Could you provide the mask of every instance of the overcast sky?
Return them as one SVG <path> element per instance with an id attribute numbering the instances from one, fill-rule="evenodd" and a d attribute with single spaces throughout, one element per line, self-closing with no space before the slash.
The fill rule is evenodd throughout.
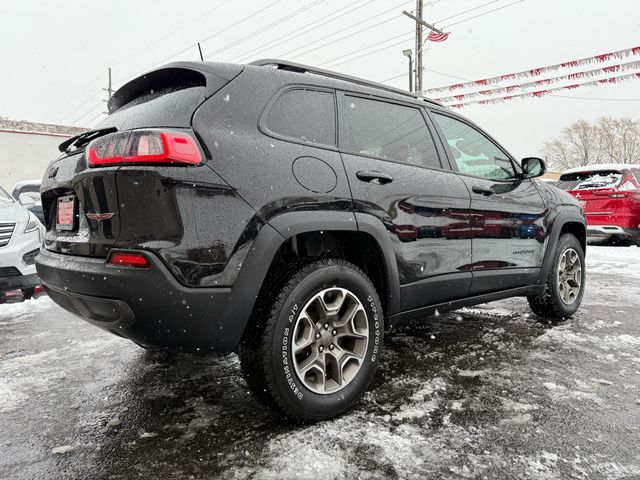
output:
<path id="1" fill-rule="evenodd" d="M 386 0 L 194 0 L 171 1 L 3 0 L 0 4 L 0 56 L 2 76 L 0 92 L 0 116 L 33 121 L 90 126 L 98 122 L 106 99 L 107 67 L 111 66 L 116 87 L 128 78 L 169 60 L 198 59 L 196 41 L 202 41 L 204 56 L 216 61 L 244 61 L 272 56 L 332 69 L 378 81 L 401 75 L 409 69 L 401 50 L 413 47 L 413 22 L 401 14 L 402 9 L 413 10 L 416 1 Z M 513 4 L 517 0 L 425 0 L 425 18 L 444 28 L 452 33 L 447 42 L 431 45 L 425 55 L 425 88 L 534 68 L 640 45 L 640 4 L 639 0 L 526 0 Z M 640 117 L 640 80 L 625 83 L 573 90 L 562 97 L 518 100 L 496 105 L 470 106 L 459 111 L 484 127 L 518 157 L 539 154 L 544 141 L 558 134 L 564 126 L 580 118 L 593 120 L 603 115 Z M 407 75 L 386 82 L 406 89 Z M 275 41 L 295 31 L 302 34 L 285 42 Z M 506 7 L 476 18 L 470 18 L 501 7 Z M 307 32 L 313 25 L 325 24 Z M 459 13 L 482 6 L 463 15 Z"/>

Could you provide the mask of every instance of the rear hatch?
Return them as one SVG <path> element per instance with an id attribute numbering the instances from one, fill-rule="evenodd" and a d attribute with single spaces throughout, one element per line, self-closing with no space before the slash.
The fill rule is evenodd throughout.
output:
<path id="1" fill-rule="evenodd" d="M 637 180 L 632 173 L 624 169 L 614 168 L 610 169 L 595 169 L 591 171 L 583 171 L 563 174 L 555 187 L 563 189 L 578 199 L 588 218 L 588 223 L 595 224 L 607 224 L 616 223 L 615 216 L 626 212 L 629 208 L 629 198 L 640 193 L 640 187 Z"/>
<path id="2" fill-rule="evenodd" d="M 48 250 L 77 255 L 106 258 L 110 250 L 119 242 L 153 235 L 154 228 L 162 230 L 163 235 L 178 238 L 182 225 L 173 224 L 164 214 L 175 205 L 175 199 L 168 196 L 167 181 L 186 181 L 191 177 L 184 166 L 194 166 L 187 162 L 175 162 L 156 154 L 154 141 L 159 142 L 161 151 L 179 149 L 184 141 L 193 142 L 198 152 L 198 163 L 206 162 L 205 153 L 191 129 L 191 121 L 194 112 L 203 102 L 241 72 L 242 66 L 225 64 L 180 62 L 156 70 L 129 82 L 114 94 L 108 104 L 110 115 L 94 129 L 72 138 L 60 145 L 61 156 L 50 164 L 45 173 L 41 189 L 46 230 L 45 246 Z M 130 155 L 131 145 L 136 146 L 136 154 L 142 152 L 147 156 Z M 87 148 L 93 149 L 91 159 Z"/>

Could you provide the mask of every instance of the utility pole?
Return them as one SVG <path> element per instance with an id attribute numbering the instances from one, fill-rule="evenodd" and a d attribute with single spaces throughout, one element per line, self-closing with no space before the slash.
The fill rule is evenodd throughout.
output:
<path id="1" fill-rule="evenodd" d="M 423 54 L 422 50 L 423 40 L 423 28 L 421 23 L 423 16 L 423 0 L 416 0 L 416 18 L 415 49 L 416 54 L 415 59 L 415 91 L 420 92 L 422 91 L 423 61 Z"/>
<path id="2" fill-rule="evenodd" d="M 106 91 L 109 97 L 105 100 L 102 100 L 106 103 L 108 103 L 111 98 L 113 94 L 112 83 L 112 72 L 111 67 L 108 67 L 108 84 L 107 88 L 103 88 L 102 90 Z M 108 116 L 108 111 L 105 112 Z"/>
<path id="3" fill-rule="evenodd" d="M 423 88 L 423 26 L 437 33 L 441 34 L 443 32 L 434 26 L 427 23 L 423 20 L 423 0 L 416 0 L 416 16 L 406 11 L 401 12 L 406 16 L 414 20 L 416 24 L 415 45 L 415 80 L 414 84 L 415 88 L 415 92 L 421 92 Z"/>
<path id="4" fill-rule="evenodd" d="M 108 86 L 106 89 L 102 89 L 108 92 L 108 97 L 107 101 L 111 98 L 113 94 L 112 85 L 112 71 L 110 66 L 108 69 Z"/>

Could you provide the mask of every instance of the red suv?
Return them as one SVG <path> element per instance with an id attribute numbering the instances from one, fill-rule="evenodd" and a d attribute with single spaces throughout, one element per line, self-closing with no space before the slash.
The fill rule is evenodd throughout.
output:
<path id="1" fill-rule="evenodd" d="M 640 165 L 634 164 L 605 164 L 574 168 L 563 173 L 556 187 L 566 190 L 579 200 L 586 213 L 588 232 L 588 237 L 621 240 L 640 246 Z"/>

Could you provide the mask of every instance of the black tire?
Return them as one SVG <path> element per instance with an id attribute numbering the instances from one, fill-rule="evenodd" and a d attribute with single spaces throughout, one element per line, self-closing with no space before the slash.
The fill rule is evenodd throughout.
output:
<path id="1" fill-rule="evenodd" d="M 35 287 L 30 287 L 32 288 L 27 288 L 22 290 L 22 293 L 25 300 L 31 299 L 33 296 L 35 292 Z"/>
<path id="2" fill-rule="evenodd" d="M 251 390 L 265 403 L 295 421 L 318 421 L 336 416 L 351 408 L 368 388 L 374 376 L 381 352 L 383 340 L 383 318 L 381 304 L 374 286 L 364 272 L 351 263 L 337 259 L 324 259 L 295 265 L 279 271 L 276 278 L 268 280 L 271 287 L 262 292 L 239 351 L 243 374 Z M 292 348 L 294 341 L 293 332 L 301 311 L 319 293 L 336 287 L 347 291 L 360 302 L 360 309 L 364 314 L 362 322 L 368 327 L 368 337 L 357 372 L 342 388 L 333 393 L 329 392 L 317 393 L 305 384 L 296 372 Z"/>
<path id="3" fill-rule="evenodd" d="M 527 297 L 530 307 L 535 314 L 545 320 L 558 321 L 570 318 L 579 308 L 583 297 L 586 277 L 585 269 L 584 252 L 582 246 L 576 237 L 568 232 L 560 236 L 554 255 L 552 266 L 546 281 L 546 289 L 545 293 L 539 296 L 531 296 Z M 562 257 L 569 249 L 574 250 L 578 255 L 581 267 L 581 280 L 579 291 L 572 303 L 568 304 L 563 301 L 561 296 L 559 282 L 558 270 Z"/>

